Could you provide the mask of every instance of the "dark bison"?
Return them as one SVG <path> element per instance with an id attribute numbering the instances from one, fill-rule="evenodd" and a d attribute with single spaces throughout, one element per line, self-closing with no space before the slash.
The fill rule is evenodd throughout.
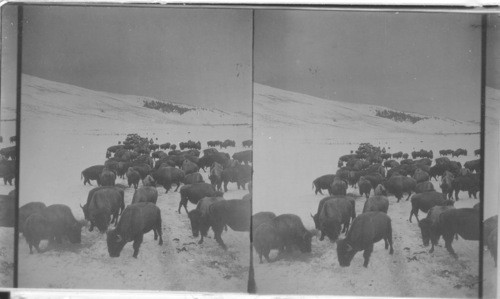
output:
<path id="1" fill-rule="evenodd" d="M 186 213 L 188 213 L 187 206 L 187 202 L 189 201 L 194 204 L 197 204 L 199 200 L 205 197 L 221 196 L 220 192 L 217 192 L 214 187 L 210 184 L 206 183 L 198 183 L 182 186 L 180 190 L 180 194 L 181 198 L 179 203 L 178 212 L 180 214 L 181 207 L 184 206 Z"/>
<path id="2" fill-rule="evenodd" d="M 99 181 L 98 181 L 101 185 L 102 186 L 114 186 L 115 184 L 116 176 L 115 172 L 112 171 L 106 168 L 105 167 L 99 177 Z"/>
<path id="3" fill-rule="evenodd" d="M 478 174 L 466 174 L 468 175 L 460 176 L 456 177 L 452 182 L 452 187 L 455 194 L 455 200 L 459 200 L 458 193 L 459 195 L 459 191 L 467 191 L 470 199 L 471 195 L 476 199 L 477 197 L 477 193 L 480 189 L 479 176 Z"/>
<path id="4" fill-rule="evenodd" d="M 392 231 L 391 220 L 389 216 L 382 212 L 369 212 L 361 214 L 355 218 L 345 239 L 337 240 L 337 253 L 340 266 L 345 267 L 349 266 L 355 254 L 359 251 L 363 251 L 364 262 L 363 266 L 367 267 L 369 262 L 370 256 L 373 250 L 373 244 L 383 239 L 385 243 L 385 249 L 390 248 L 389 254 L 393 254 L 392 237 Z"/>
<path id="5" fill-rule="evenodd" d="M 181 169 L 184 171 L 185 175 L 193 173 L 197 173 L 199 171 L 199 167 L 196 163 L 192 162 L 191 161 L 186 159 L 182 163 Z"/>
<path id="6" fill-rule="evenodd" d="M 133 169 L 139 173 L 140 174 L 140 178 L 143 179 L 148 175 L 151 173 L 152 169 L 150 165 L 145 163 L 138 163 L 133 166 Z"/>
<path id="7" fill-rule="evenodd" d="M 155 204 L 147 202 L 142 202 L 130 205 L 124 210 L 116 228 L 107 232 L 107 246 L 110 257 L 119 257 L 121 251 L 127 242 L 133 241 L 133 247 L 134 251 L 133 256 L 136 259 L 139 252 L 139 248 L 143 240 L 143 235 L 153 229 L 154 235 L 154 240 L 157 240 L 159 235 L 159 245 L 163 245 L 162 234 L 162 222 L 160 209 Z"/>
<path id="8" fill-rule="evenodd" d="M 90 226 L 89 231 L 93 231 L 95 225 L 102 234 L 107 230 L 109 223 L 117 223 L 119 212 L 122 207 L 122 195 L 115 188 L 101 188 L 93 193 L 90 203 L 83 206 L 82 209 L 86 219 L 90 221 Z"/>
<path id="9" fill-rule="evenodd" d="M 100 176 L 102 172 L 105 167 L 104 165 L 96 165 L 89 167 L 82 171 L 81 176 L 82 179 L 84 179 L 84 185 L 88 184 L 92 185 L 90 181 L 95 180 L 99 186 L 101 185 L 100 180 Z"/>
<path id="10" fill-rule="evenodd" d="M 208 206 L 209 220 L 210 225 L 214 233 L 214 238 L 221 247 L 226 251 L 227 247 L 224 243 L 221 237 L 222 232 L 225 226 L 229 226 L 232 230 L 242 232 L 250 232 L 251 210 L 251 201 L 247 200 L 231 199 L 233 200 L 224 200 L 216 202 Z"/>
<path id="11" fill-rule="evenodd" d="M 359 193 L 361 197 L 362 196 L 365 195 L 367 199 L 369 198 L 372 187 L 371 183 L 363 176 L 361 176 L 358 182 Z"/>
<path id="12" fill-rule="evenodd" d="M 146 177 L 146 178 L 142 180 L 143 186 L 151 186 L 156 187 L 156 181 L 149 175 L 147 176 Z"/>
<path id="13" fill-rule="evenodd" d="M 157 187 L 149 186 L 143 186 L 142 188 L 136 189 L 133 195 L 132 201 L 131 203 L 133 204 L 141 202 L 150 202 L 156 205 L 158 197 L 158 192 L 156 188 Z"/>
<path id="14" fill-rule="evenodd" d="M 429 174 L 426 172 L 420 169 L 416 169 L 413 175 L 413 180 L 414 178 L 417 184 L 422 182 L 429 181 Z"/>
<path id="15" fill-rule="evenodd" d="M 241 189 L 245 190 L 245 184 L 252 180 L 252 167 L 247 165 L 237 165 L 237 166 L 224 169 L 221 174 L 221 178 L 224 184 L 224 192 L 228 192 L 227 186 L 229 182 L 233 182 L 237 184 L 238 189 L 243 188 Z"/>
<path id="16" fill-rule="evenodd" d="M 139 182 L 141 178 L 139 172 L 138 172 L 131 167 L 129 167 L 126 173 L 128 185 L 130 188 L 132 184 L 133 186 L 134 184 L 134 189 L 137 189 L 138 187 Z"/>
<path id="17" fill-rule="evenodd" d="M 81 230 L 82 224 L 76 220 L 73 214 L 68 206 L 61 204 L 54 204 L 47 207 L 41 211 L 39 215 L 46 220 L 50 228 L 51 233 L 49 241 L 55 239 L 57 243 L 62 243 L 62 238 L 67 237 L 71 243 L 81 243 Z M 30 233 L 37 230 L 36 229 L 29 227 Z M 26 238 L 26 229 L 27 227 L 25 222 L 24 234 Z M 34 235 L 30 235 L 27 239 L 33 236 Z M 35 240 L 36 236 L 32 239 Z"/>
<path id="18" fill-rule="evenodd" d="M 453 188 L 453 184 L 454 176 L 451 172 L 447 171 L 445 171 L 441 179 L 441 182 L 440 187 L 442 191 L 443 197 L 446 198 L 446 197 L 450 199 L 452 198 Z"/>
<path id="19" fill-rule="evenodd" d="M 463 208 L 459 209 L 452 209 L 442 212 L 439 216 L 439 221 L 438 223 L 439 229 L 445 241 L 445 246 L 448 251 L 453 257 L 458 258 L 452 247 L 453 237 L 457 234 L 465 240 L 479 240 L 480 236 L 480 226 L 481 224 L 479 212 L 475 209 L 471 208 Z"/>
<path id="20" fill-rule="evenodd" d="M 16 198 L 13 197 L 8 195 L 0 195 L 0 227 L 14 227 L 15 225 L 15 212 L 17 207 L 16 204 Z"/>
<path id="21" fill-rule="evenodd" d="M 85 217 L 85 219 L 89 220 L 88 209 L 88 208 L 93 197 L 95 193 L 101 190 L 108 189 L 117 194 L 120 198 L 120 212 L 124 211 L 125 206 L 124 201 L 124 188 L 122 188 L 118 185 L 114 185 L 116 186 L 103 186 L 94 188 L 88 192 L 87 200 L 84 206 L 79 205 L 82 209 Z M 111 196 L 115 198 L 115 195 Z"/>
<path id="22" fill-rule="evenodd" d="M 326 234 L 332 243 L 337 239 L 341 232 L 342 224 L 343 226 L 342 232 L 347 233 L 351 219 L 355 217 L 354 206 L 350 200 L 344 197 L 329 197 L 323 204 L 318 216 L 319 228 L 318 228 L 321 232 L 320 240 L 323 241 Z"/>
<path id="23" fill-rule="evenodd" d="M 0 163 L 0 177 L 3 178 L 4 184 L 5 186 L 8 182 L 12 187 L 12 181 L 15 177 L 16 173 L 16 162 L 11 160 L 1 160 Z"/>
<path id="24" fill-rule="evenodd" d="M 281 249 L 283 246 L 283 241 L 273 223 L 265 222 L 267 223 L 263 223 L 254 229 L 253 236 L 253 245 L 255 249 L 259 256 L 260 263 L 263 263 L 262 257 L 263 255 L 269 264 L 270 261 L 269 254 L 272 249 Z"/>
<path id="25" fill-rule="evenodd" d="M 280 251 L 284 251 L 285 247 L 288 252 L 292 252 L 293 246 L 297 246 L 301 252 L 306 253 L 311 252 L 311 242 L 313 234 L 305 228 L 299 216 L 291 214 L 283 214 L 278 216 L 273 219 L 273 226 L 275 227 L 277 234 L 281 240 L 281 246 Z"/>
<path id="26" fill-rule="evenodd" d="M 498 219 L 498 215 L 497 215 L 490 217 L 483 222 L 483 241 L 484 243 L 488 248 L 492 257 L 493 257 L 495 264 L 495 268 L 497 265 L 497 239 Z"/>
<path id="27" fill-rule="evenodd" d="M 387 197 L 382 195 L 376 195 L 366 199 L 362 213 L 379 211 L 387 214 L 388 209 L 389 205 L 389 202 Z"/>
<path id="28" fill-rule="evenodd" d="M 198 243 L 202 245 L 204 237 L 208 235 L 207 234 L 210 227 L 209 210 L 209 206 L 214 203 L 225 199 L 221 197 L 212 197 L 205 197 L 200 200 L 197 204 L 197 208 L 188 212 L 188 217 L 190 221 L 193 237 L 198 237 L 201 233 L 201 237 Z"/>
<path id="29" fill-rule="evenodd" d="M 410 197 L 413 190 L 414 192 L 416 185 L 416 181 L 412 178 L 402 176 L 398 175 L 394 175 L 382 184 L 388 192 L 394 194 L 398 201 L 399 202 L 403 196 L 404 193 L 408 193 L 407 201 Z"/>
<path id="30" fill-rule="evenodd" d="M 239 152 L 233 154 L 232 157 L 233 159 L 245 164 L 246 165 L 248 165 L 248 163 L 252 163 L 253 151 L 251 150 L 247 150 Z"/>
<path id="31" fill-rule="evenodd" d="M 420 193 L 432 191 L 435 191 L 434 186 L 430 181 L 425 181 L 417 184 L 415 189 L 415 193 L 419 194 Z"/>
<path id="32" fill-rule="evenodd" d="M 24 228 L 24 224 L 27 218 L 33 214 L 38 213 L 40 213 L 46 206 L 44 203 L 40 202 L 31 202 L 24 205 L 19 208 L 19 219 L 18 224 L 19 232 L 21 232 L 22 233 Z"/>
<path id="33" fill-rule="evenodd" d="M 476 172 L 477 173 L 481 172 L 482 167 L 481 163 L 481 159 L 478 159 L 474 160 L 468 161 L 464 163 L 464 168 L 468 169 L 472 172 Z"/>
<path id="34" fill-rule="evenodd" d="M 411 199 L 412 208 L 410 213 L 409 222 L 411 222 L 413 214 L 419 223 L 418 212 L 420 210 L 426 213 L 430 210 L 429 209 L 435 206 L 451 206 L 455 203 L 451 200 L 447 200 L 443 198 L 443 194 L 435 191 L 428 191 L 430 192 L 425 192 L 413 195 Z"/>
<path id="35" fill-rule="evenodd" d="M 275 213 L 271 212 L 258 212 L 252 216 L 252 228 L 254 229 L 260 226 L 260 224 L 265 223 L 271 223 L 274 218 L 276 217 Z"/>
<path id="36" fill-rule="evenodd" d="M 210 167 L 210 173 L 209 178 L 211 183 L 214 188 L 217 188 L 218 191 L 220 191 L 222 186 L 222 177 L 223 167 L 220 163 L 214 162 Z"/>
<path id="37" fill-rule="evenodd" d="M 450 209 L 454 209 L 454 207 L 450 205 L 446 206 L 435 206 L 430 209 L 428 213 L 426 218 L 422 219 L 419 223 L 419 225 L 421 232 L 423 243 L 424 246 L 428 246 L 430 241 L 432 246 L 429 252 L 432 253 L 434 250 L 434 246 L 437 245 L 439 238 L 441 234 L 438 223 L 439 223 L 439 215 L 443 212 Z"/>
<path id="38" fill-rule="evenodd" d="M 168 167 L 161 167 L 152 173 L 152 176 L 156 183 L 156 184 L 161 185 L 166 189 L 166 193 L 170 190 L 173 183 L 176 183 L 177 187 L 174 192 L 178 190 L 181 183 L 184 179 L 185 176 L 183 171 L 174 167 L 166 166 Z"/>
<path id="39" fill-rule="evenodd" d="M 242 146 L 245 147 L 251 147 L 253 145 L 253 141 L 251 140 L 246 140 L 242 142 Z"/>
<path id="40" fill-rule="evenodd" d="M 201 174 L 197 172 L 193 173 L 192 173 L 185 176 L 183 183 L 186 184 L 203 183 L 204 181 L 204 180 Z"/>
<path id="41" fill-rule="evenodd" d="M 330 186 L 329 191 L 330 195 L 346 195 L 347 186 L 347 182 L 338 177 L 335 177 L 331 185 Z"/>
<path id="42" fill-rule="evenodd" d="M 318 192 L 322 195 L 323 195 L 322 190 L 323 189 L 329 190 L 332 183 L 333 183 L 335 176 L 334 174 L 328 174 L 317 178 L 312 182 L 312 187 L 316 189 L 315 192 L 316 196 L 318 193 Z"/>
<path id="43" fill-rule="evenodd" d="M 29 246 L 30 254 L 34 254 L 33 253 L 32 249 L 34 246 L 38 253 L 42 252 L 39 247 L 40 241 L 45 240 L 53 241 L 54 236 L 51 223 L 40 213 L 34 213 L 27 218 L 24 222 L 22 226 L 23 234 Z"/>

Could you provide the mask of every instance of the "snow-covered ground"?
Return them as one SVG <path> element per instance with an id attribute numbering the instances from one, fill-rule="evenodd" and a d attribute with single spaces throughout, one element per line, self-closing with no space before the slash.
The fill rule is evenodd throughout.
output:
<path id="1" fill-rule="evenodd" d="M 325 100 L 261 85 L 255 83 L 254 96 L 254 212 L 271 211 L 277 214 L 291 213 L 299 215 L 308 230 L 315 227 L 310 215 L 316 212 L 318 203 L 324 196 L 313 194 L 312 181 L 321 175 L 335 173 L 339 157 L 357 149 L 360 143 L 367 142 L 375 146 L 385 147 L 388 152 L 402 151 L 407 153 L 421 149 L 432 150 L 437 158 L 439 150 L 463 148 L 468 150 L 469 156 L 453 159 L 462 162 L 475 159 L 473 152 L 480 147 L 479 124 L 434 118 L 420 121 L 415 124 L 398 122 L 374 116 L 375 106 L 361 105 Z M 418 224 L 408 222 L 411 205 L 409 201 L 397 202 L 391 195 L 388 215 L 392 218 L 395 252 L 391 257 L 383 247 L 383 242 L 376 244 L 368 269 L 362 267 L 362 253 L 357 254 L 349 268 L 341 268 L 338 263 L 335 244 L 313 238 L 312 253 L 287 256 L 273 263 L 256 264 L 256 280 L 259 293 L 271 294 L 306 294 L 371 296 L 477 297 L 478 264 L 479 260 L 478 242 L 459 240 L 453 243 L 460 260 L 456 261 L 440 246 L 432 255 L 422 244 Z M 472 207 L 478 200 L 468 198 L 467 193 L 461 192 L 456 207 Z M 356 211 L 360 214 L 365 199 L 356 198 Z M 493 270 L 490 260 L 484 271 Z M 348 192 L 358 194 L 358 190 L 350 188 Z M 433 181 L 438 191 L 439 182 Z M 493 277 L 484 277 L 487 283 Z"/>
<path id="2" fill-rule="evenodd" d="M 309 213 L 315 213 L 322 195 L 314 195 L 311 183 L 316 177 L 336 171 L 338 158 L 355 150 L 362 141 L 384 148 L 390 152 L 432 149 L 436 158 L 440 149 L 466 148 L 470 156 L 453 159 L 462 162 L 475 159 L 472 152 L 480 146 L 479 124 L 448 119 L 429 118 L 413 124 L 397 122 L 376 116 L 375 111 L 389 108 L 325 100 L 255 84 L 252 137 L 252 116 L 207 109 L 196 109 L 181 115 L 164 113 L 142 107 L 144 97 L 119 95 L 95 91 L 23 75 L 21 138 L 20 205 L 33 201 L 67 204 L 78 219 L 84 218 L 79 205 L 85 202 L 90 186 L 84 186 L 79 175 L 87 166 L 104 163 L 106 148 L 124 139 L 129 132 L 155 139 L 159 143 L 198 140 L 205 146 L 208 140 L 234 139 L 238 147 L 226 149 L 229 154 L 242 150 L 241 141 L 254 138 L 254 189 L 253 212 L 272 211 L 277 214 L 292 213 L 299 215 L 307 228 L 315 227 Z M 62 244 L 41 254 L 31 254 L 23 237 L 19 236 L 19 287 L 29 287 L 242 292 L 246 291 L 249 256 L 248 234 L 228 230 L 222 236 L 229 249 L 224 253 L 212 238 L 199 246 L 191 236 L 188 216 L 176 212 L 179 200 L 178 192 L 165 193 L 160 186 L 158 204 L 162 212 L 165 245 L 158 246 L 151 233 L 146 234 L 137 259 L 133 259 L 131 244 L 127 244 L 119 258 L 109 258 L 104 235 L 83 229 L 81 245 Z M 395 255 L 389 255 L 381 243 L 377 243 L 367 269 L 362 267 L 362 254 L 358 252 L 349 268 L 341 268 L 338 263 L 335 244 L 313 238 L 312 254 L 289 254 L 274 263 L 258 264 L 258 256 L 254 255 L 257 291 L 262 294 L 302 294 L 433 297 L 477 297 L 479 243 L 460 239 L 453 244 L 459 258 L 456 262 L 441 245 L 430 255 L 422 244 L 417 222 L 409 223 L 410 202 L 404 200 L 397 204 L 391 195 L 389 211 L 393 224 Z M 499 184 L 493 183 L 498 173 L 498 156 L 498 139 L 494 139 L 498 131 L 498 115 L 490 114 L 487 119 L 487 141 L 486 156 L 495 167 L 486 166 L 485 217 L 496 214 Z M 484 251 L 484 298 L 495 298 L 496 272 L 489 252 Z M 498 111 L 500 92 L 488 89 L 488 111 Z M 456 207 L 471 207 L 478 201 L 461 192 Z M 225 199 L 240 198 L 248 191 L 236 190 L 235 184 L 230 184 Z M 3 246 L 9 242 L 9 232 L 0 231 Z M 356 199 L 356 213 L 361 212 L 364 199 Z M 127 189 L 125 194 L 126 204 L 130 203 L 133 189 Z M 0 185 L 0 193 L 5 194 L 13 188 Z M 3 137 L 14 135 L 16 126 L 12 127 Z M 357 194 L 357 190 L 351 188 L 347 191 Z M 438 191 L 439 182 L 432 181 Z M 206 181 L 208 175 L 201 172 Z"/>
<path id="3" fill-rule="evenodd" d="M 237 144 L 236 148 L 227 148 L 229 154 L 242 150 L 241 141 L 251 138 L 250 117 L 215 110 L 199 109 L 181 115 L 167 114 L 142 107 L 142 97 L 125 96 L 93 91 L 74 86 L 52 82 L 23 74 L 22 98 L 20 198 L 20 205 L 33 201 L 41 201 L 47 204 L 63 203 L 70 207 L 77 219 L 84 219 L 79 205 L 84 203 L 91 186 L 84 186 L 80 173 L 89 166 L 104 163 L 106 148 L 125 139 L 127 133 L 137 133 L 144 137 L 152 138 L 159 143 L 170 142 L 176 143 L 189 140 L 200 141 L 205 147 L 208 140 L 234 139 Z M 31 254 L 23 237 L 19 238 L 19 287 L 162 290 L 236 292 L 246 292 L 249 258 L 249 247 L 248 234 L 230 230 L 222 236 L 228 247 L 227 253 L 220 249 L 213 239 L 207 239 L 203 245 L 198 245 L 191 233 L 189 221 L 184 211 L 179 216 L 177 209 L 180 197 L 179 193 L 170 191 L 166 194 L 160 186 L 158 204 L 162 212 L 164 245 L 160 247 L 153 239 L 153 233 L 146 234 L 137 259 L 132 258 L 132 245 L 128 242 L 119 258 L 110 258 L 107 251 L 106 236 L 82 228 L 82 245 L 64 244 L 41 254 Z M 240 198 L 246 194 L 247 190 L 237 190 L 235 184 L 229 184 L 229 190 L 225 195 L 225 199 Z M 125 190 L 126 205 L 131 202 L 133 187 Z M 126 180 L 117 179 L 117 183 L 126 184 Z M 207 182 L 209 173 L 202 173 Z M 195 206 L 188 203 L 189 210 Z"/>

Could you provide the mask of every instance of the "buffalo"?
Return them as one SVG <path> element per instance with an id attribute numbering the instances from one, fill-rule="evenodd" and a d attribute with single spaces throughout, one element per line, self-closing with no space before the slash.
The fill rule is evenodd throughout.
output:
<path id="1" fill-rule="evenodd" d="M 242 142 L 242 146 L 245 147 L 251 147 L 253 145 L 253 141 L 251 140 L 246 140 Z"/>
<path id="2" fill-rule="evenodd" d="M 210 173 L 209 178 L 211 183 L 214 188 L 216 187 L 219 192 L 221 190 L 222 182 L 222 175 L 223 169 L 222 165 L 216 162 L 214 162 L 210 167 Z"/>
<path id="3" fill-rule="evenodd" d="M 450 209 L 454 209 L 454 206 L 449 205 L 445 206 L 441 206 L 437 205 L 429 209 L 429 211 L 426 218 L 422 219 L 419 223 L 419 225 L 421 232 L 423 243 L 424 246 L 428 246 L 430 241 L 432 246 L 430 252 L 431 254 L 434 250 L 434 246 L 437 245 L 441 233 L 439 230 L 439 215 L 443 212 Z"/>
<path id="4" fill-rule="evenodd" d="M 340 234 L 342 226 L 343 225 L 342 231 L 347 233 L 351 219 L 355 217 L 354 206 L 350 200 L 344 197 L 329 197 L 323 204 L 318 216 L 319 226 L 318 228 L 321 232 L 320 241 L 324 240 L 325 234 L 329 238 L 331 242 L 335 241 Z"/>
<path id="5" fill-rule="evenodd" d="M 271 212 L 258 212 L 252 216 L 252 228 L 254 229 L 260 226 L 260 224 L 265 223 L 270 223 L 276 217 L 275 213 Z"/>
<path id="6" fill-rule="evenodd" d="M 338 177 L 335 177 L 331 185 L 330 184 L 329 193 L 331 195 L 346 195 L 347 186 L 347 182 Z"/>
<path id="7" fill-rule="evenodd" d="M 245 150 L 245 151 L 234 153 L 232 157 L 233 159 L 245 164 L 246 165 L 248 165 L 248 163 L 252 163 L 253 151 L 251 150 Z"/>
<path id="8" fill-rule="evenodd" d="M 211 227 L 214 232 L 214 238 L 221 247 L 226 251 L 227 247 L 224 243 L 221 237 L 222 232 L 225 226 L 229 226 L 232 230 L 242 232 L 250 232 L 251 210 L 251 201 L 247 200 L 231 199 L 233 200 L 223 200 L 213 203 L 208 207 L 209 221 Z"/>
<path id="9" fill-rule="evenodd" d="M 496 268 L 497 264 L 497 239 L 498 219 L 498 215 L 495 215 L 483 221 L 483 241 L 484 243 L 488 248 L 492 257 L 493 257 L 495 265 Z"/>
<path id="10" fill-rule="evenodd" d="M 370 194 L 372 187 L 371 183 L 363 176 L 361 176 L 358 182 L 358 185 L 360 196 L 366 195 L 367 200 L 370 195 Z"/>
<path id="11" fill-rule="evenodd" d="M 197 173 L 199 170 L 199 168 L 197 164 L 186 159 L 182 163 L 181 169 L 184 171 L 185 175 L 187 175 L 193 173 Z"/>
<path id="12" fill-rule="evenodd" d="M 329 190 L 332 183 L 333 183 L 335 177 L 336 176 L 332 174 L 328 174 L 317 178 L 312 182 L 312 187 L 316 189 L 315 192 L 316 196 L 318 193 L 319 192 L 323 196 L 322 189 L 326 189 Z"/>
<path id="13" fill-rule="evenodd" d="M 106 168 L 105 167 L 99 177 L 99 182 L 101 186 L 114 186 L 115 184 L 116 177 L 116 173 Z"/>
<path id="14" fill-rule="evenodd" d="M 55 204 L 45 207 L 40 213 L 48 222 L 51 226 L 52 234 L 57 243 L 62 243 L 62 237 L 67 237 L 72 244 L 81 243 L 81 232 L 82 224 L 76 220 L 71 210 L 68 206 L 61 204 Z"/>
<path id="15" fill-rule="evenodd" d="M 1 160 L 0 163 L 0 177 L 3 178 L 4 184 L 5 186 L 8 182 L 12 187 L 12 181 L 15 177 L 16 173 L 16 165 L 15 161 L 9 160 Z"/>
<path id="16" fill-rule="evenodd" d="M 281 240 L 280 252 L 281 251 L 286 248 L 287 252 L 292 252 L 293 246 L 297 246 L 301 252 L 306 253 L 311 253 L 311 242 L 313 234 L 305 228 L 299 216 L 292 214 L 283 214 L 278 216 L 273 219 L 273 225 L 276 230 L 277 234 Z"/>
<path id="17" fill-rule="evenodd" d="M 32 249 L 34 246 L 38 253 L 42 252 L 39 246 L 41 240 L 46 240 L 53 241 L 53 233 L 52 226 L 48 219 L 44 217 L 41 213 L 34 213 L 29 216 L 24 222 L 22 226 L 23 234 L 29 246 L 30 254 L 34 254 L 33 253 Z"/>
<path id="18" fill-rule="evenodd" d="M 393 255 L 392 236 L 392 228 L 390 216 L 382 212 L 368 212 L 361 214 L 355 218 L 345 239 L 337 240 L 337 253 L 340 266 L 345 267 L 349 266 L 355 254 L 359 251 L 363 251 L 364 262 L 363 266 L 367 267 L 369 262 L 370 256 L 373 250 L 373 244 L 383 239 L 385 243 L 385 250 L 390 246 L 389 254 Z"/>
<path id="19" fill-rule="evenodd" d="M 215 190 L 215 189 L 211 184 L 205 183 L 197 183 L 183 186 L 180 190 L 180 194 L 181 198 L 179 203 L 178 212 L 180 214 L 181 207 L 184 206 L 186 213 L 188 213 L 187 206 L 187 202 L 189 201 L 194 204 L 198 204 L 198 201 L 205 197 L 221 196 L 221 193 Z"/>
<path id="20" fill-rule="evenodd" d="M 234 167 L 230 167 L 223 170 L 221 174 L 221 178 L 224 184 L 224 192 L 228 192 L 227 186 L 229 182 L 236 182 L 238 189 L 243 188 L 241 189 L 245 190 L 245 184 L 252 180 L 252 170 L 251 166 L 245 165 L 239 165 Z"/>
<path id="21" fill-rule="evenodd" d="M 149 186 L 144 186 L 140 188 L 135 190 L 134 195 L 133 193 L 132 204 L 133 204 L 141 202 L 150 202 L 154 204 L 156 204 L 158 197 L 158 192 L 156 188 L 157 187 Z"/>
<path id="22" fill-rule="evenodd" d="M 475 200 L 477 198 L 476 195 L 480 188 L 479 178 L 478 174 L 467 174 L 469 175 L 460 176 L 455 178 L 452 182 L 452 186 L 453 190 L 455 193 L 455 200 L 459 200 L 458 193 L 459 195 L 459 191 L 468 191 L 469 197 L 474 196 Z"/>
<path id="23" fill-rule="evenodd" d="M 387 214 L 388 209 L 389 205 L 389 201 L 387 197 L 382 195 L 376 195 L 366 199 L 363 209 L 362 213 L 379 211 Z"/>
<path id="24" fill-rule="evenodd" d="M 412 178 L 397 175 L 391 177 L 382 184 L 388 192 L 394 194 L 398 200 L 396 201 L 399 202 L 403 196 L 404 193 L 408 193 L 407 201 L 410 198 L 412 191 L 415 191 L 416 181 Z"/>
<path id="25" fill-rule="evenodd" d="M 128 185 L 130 188 L 132 184 L 133 186 L 134 184 L 134 189 L 137 189 L 138 187 L 139 182 L 141 178 L 139 172 L 138 172 L 131 167 L 129 167 L 126 173 Z"/>
<path id="26" fill-rule="evenodd" d="M 31 202 L 24 205 L 19 208 L 19 219 L 18 224 L 19 232 L 23 232 L 24 226 L 24 224 L 27 218 L 33 214 L 38 213 L 40 213 L 46 206 L 44 203 L 40 202 Z"/>
<path id="27" fill-rule="evenodd" d="M 433 191 L 428 191 L 430 192 L 425 192 L 413 195 L 411 199 L 412 208 L 410 213 L 409 222 L 412 223 L 412 217 L 414 214 L 419 223 L 418 212 L 420 210 L 426 213 L 430 210 L 429 209 L 435 206 L 451 206 L 455 203 L 451 200 L 446 200 L 441 193 Z"/>
<path id="28" fill-rule="evenodd" d="M 197 172 L 189 174 L 187 174 L 184 179 L 183 183 L 186 184 L 203 183 L 204 181 L 204 180 L 201 174 Z"/>
<path id="29" fill-rule="evenodd" d="M 86 219 L 90 221 L 91 225 L 88 231 L 93 231 L 95 225 L 102 234 L 107 230 L 109 223 L 117 223 L 119 212 L 122 207 L 122 195 L 113 188 L 102 188 L 94 192 L 90 203 L 82 207 Z"/>
<path id="30" fill-rule="evenodd" d="M 159 245 L 163 245 L 162 232 L 162 222 L 160 209 L 155 204 L 147 202 L 141 202 L 135 204 L 129 205 L 123 212 L 118 224 L 114 230 L 108 231 L 107 236 L 107 246 L 110 257 L 119 257 L 121 251 L 127 242 L 133 241 L 133 248 L 134 250 L 133 257 L 137 258 L 140 246 L 143 240 L 143 235 L 153 229 L 154 235 L 154 240 L 157 240 L 159 235 Z"/>
<path id="31" fill-rule="evenodd" d="M 84 185 L 88 184 L 92 185 L 90 181 L 95 180 L 99 186 L 101 185 L 100 180 L 100 176 L 102 172 L 105 167 L 104 165 L 96 165 L 89 167 L 82 171 L 81 174 L 81 178 L 84 179 Z"/>
<path id="32" fill-rule="evenodd" d="M 200 200 L 197 204 L 197 208 L 188 212 L 188 217 L 190 220 L 193 237 L 198 237 L 199 234 L 201 234 L 201 237 L 198 243 L 201 244 L 203 243 L 203 239 L 206 235 L 211 225 L 209 217 L 209 206 L 214 203 L 218 201 L 224 200 L 224 198 L 215 196 L 213 197 L 205 197 Z"/>
<path id="33" fill-rule="evenodd" d="M 176 183 L 177 187 L 174 192 L 178 190 L 182 181 L 183 181 L 185 176 L 183 171 L 174 167 L 166 166 L 168 167 L 161 167 L 152 173 L 152 176 L 156 183 L 156 184 L 161 185 L 165 188 L 166 193 L 170 190 L 173 183 Z"/>
<path id="34" fill-rule="evenodd" d="M 466 240 L 479 240 L 480 236 L 480 226 L 481 224 L 479 212 L 475 209 L 471 208 L 463 208 L 459 209 L 450 209 L 443 212 L 439 215 L 438 227 L 445 241 L 445 246 L 448 251 L 453 257 L 458 258 L 452 246 L 453 238 L 456 234 Z"/>
<path id="35" fill-rule="evenodd" d="M 415 188 L 415 193 L 419 194 L 420 193 L 432 191 L 435 191 L 434 186 L 430 181 L 423 181 L 425 182 L 417 183 L 417 184 Z"/>
<path id="36" fill-rule="evenodd" d="M 271 223 L 263 223 L 254 230 L 253 245 L 255 249 L 259 256 L 260 262 L 262 264 L 262 257 L 263 255 L 269 264 L 270 261 L 269 254 L 272 249 L 281 249 L 283 246 L 283 241 L 276 227 Z"/>
<path id="37" fill-rule="evenodd" d="M 16 198 L 13 197 L 8 195 L 0 195 L 0 227 L 14 227 L 15 225 L 15 218 L 16 202 Z"/>

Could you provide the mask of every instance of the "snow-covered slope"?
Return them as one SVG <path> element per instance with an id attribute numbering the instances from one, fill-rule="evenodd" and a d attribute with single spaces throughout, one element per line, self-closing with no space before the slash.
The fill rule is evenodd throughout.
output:
<path id="1" fill-rule="evenodd" d="M 85 123 L 94 118 L 98 123 L 103 119 L 107 119 L 126 122 L 146 120 L 150 122 L 162 124 L 201 125 L 237 125 L 250 124 L 251 120 L 249 116 L 239 113 L 230 113 L 215 109 L 201 108 L 175 103 L 176 106 L 192 109 L 182 115 L 177 113 L 166 113 L 144 107 L 144 101 L 157 101 L 159 100 L 141 96 L 122 95 L 91 90 L 76 86 L 47 80 L 24 74 L 22 80 L 22 103 L 25 113 L 33 112 L 41 115 L 51 114 L 71 120 L 85 120 Z"/>
<path id="2" fill-rule="evenodd" d="M 377 111 L 389 111 L 402 114 L 401 112 L 388 108 L 374 105 L 358 104 L 324 99 L 279 89 L 259 84 L 254 84 L 254 111 L 255 121 L 261 121 L 271 123 L 269 125 L 298 127 L 309 126 L 320 127 L 325 129 L 336 128 L 360 131 L 381 131 L 399 133 L 427 133 L 431 134 L 442 133 L 478 133 L 480 129 L 479 124 L 475 123 L 426 116 L 415 113 L 403 113 L 409 116 L 422 119 L 415 123 L 409 122 L 399 122 L 387 118 L 376 116 Z"/>

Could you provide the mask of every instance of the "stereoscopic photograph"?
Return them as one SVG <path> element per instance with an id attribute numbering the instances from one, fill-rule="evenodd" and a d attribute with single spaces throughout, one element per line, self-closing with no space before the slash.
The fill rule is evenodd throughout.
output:
<path id="1" fill-rule="evenodd" d="M 373 10 L 291 7 L 181 7 L 11 4 L 2 7 L 2 70 L 0 146 L 0 198 L 0 281 L 3 287 L 62 289 L 172 291 L 274 295 L 302 295 L 463 298 L 497 298 L 497 232 L 499 156 L 500 54 L 500 14 L 469 11 Z"/>

